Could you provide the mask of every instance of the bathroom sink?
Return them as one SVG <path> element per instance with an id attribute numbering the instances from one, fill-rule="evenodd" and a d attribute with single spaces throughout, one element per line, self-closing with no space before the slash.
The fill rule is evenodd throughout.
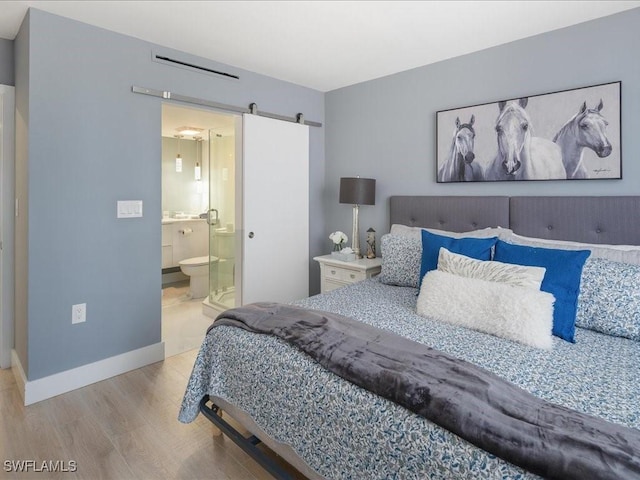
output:
<path id="1" fill-rule="evenodd" d="M 180 214 L 182 215 L 177 215 L 173 217 L 167 218 L 162 218 L 162 223 L 164 224 L 173 223 L 177 221 L 194 220 L 205 220 L 207 219 L 202 219 L 198 216 L 200 215 Z"/>

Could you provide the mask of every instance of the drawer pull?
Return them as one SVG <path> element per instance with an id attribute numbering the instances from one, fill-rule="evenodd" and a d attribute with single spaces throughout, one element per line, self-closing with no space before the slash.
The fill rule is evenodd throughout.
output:
<path id="1" fill-rule="evenodd" d="M 334 275 L 336 274 L 336 270 L 331 270 L 331 274 Z"/>
<path id="2" fill-rule="evenodd" d="M 356 277 L 356 275 L 354 274 L 350 274 L 350 278 L 353 279 L 357 278 Z"/>

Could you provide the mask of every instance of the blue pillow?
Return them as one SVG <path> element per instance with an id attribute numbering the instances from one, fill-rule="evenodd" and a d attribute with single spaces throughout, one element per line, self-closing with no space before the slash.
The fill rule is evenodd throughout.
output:
<path id="1" fill-rule="evenodd" d="M 479 260 L 490 260 L 492 247 L 496 244 L 497 237 L 485 238 L 455 238 L 434 234 L 423 229 L 421 233 L 422 235 L 422 259 L 421 263 L 419 288 L 426 273 L 437 268 L 439 251 L 442 246 L 451 252 L 461 254 Z"/>
<path id="2" fill-rule="evenodd" d="M 553 335 L 568 341 L 574 343 L 577 302 L 580 286 L 580 282 L 583 266 L 590 254 L 590 250 L 561 250 L 508 244 L 499 240 L 496 245 L 494 259 L 496 261 L 521 265 L 545 267 L 546 271 L 541 286 L 541 290 L 552 293 L 556 299 L 554 306 Z"/>

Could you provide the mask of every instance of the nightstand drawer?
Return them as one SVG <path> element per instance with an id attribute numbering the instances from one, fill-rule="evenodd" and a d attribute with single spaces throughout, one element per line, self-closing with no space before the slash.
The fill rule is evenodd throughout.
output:
<path id="1" fill-rule="evenodd" d="M 351 283 L 360 281 L 366 279 L 366 273 L 361 271 L 343 270 L 342 275 L 343 273 L 343 280 L 347 281 Z"/>
<path id="2" fill-rule="evenodd" d="M 334 290 L 342 287 L 346 285 L 345 283 L 341 282 L 334 281 L 332 280 L 326 279 L 323 283 L 323 291 L 326 292 Z"/>
<path id="3" fill-rule="evenodd" d="M 328 265 L 325 271 L 326 278 L 351 283 L 366 279 L 365 272 L 351 270 Z"/>
<path id="4" fill-rule="evenodd" d="M 326 255 L 313 258 L 320 263 L 321 275 L 321 291 L 324 292 L 328 291 L 361 281 L 379 274 L 381 267 L 381 259 L 377 258 L 371 259 L 361 259 L 349 262 L 341 261 L 336 260 L 333 255 Z"/>

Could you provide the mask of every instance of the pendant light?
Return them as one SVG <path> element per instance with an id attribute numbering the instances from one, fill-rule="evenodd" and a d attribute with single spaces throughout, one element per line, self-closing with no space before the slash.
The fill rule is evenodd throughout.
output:
<path id="1" fill-rule="evenodd" d="M 182 158 L 180 152 L 180 139 L 184 136 L 182 135 L 175 135 L 175 136 L 178 140 L 178 152 L 176 156 L 175 163 L 176 172 L 181 174 L 182 170 Z"/>
<path id="2" fill-rule="evenodd" d="M 195 137 L 196 145 L 196 154 L 195 175 L 195 180 L 197 181 L 201 181 L 201 169 L 200 162 L 199 164 L 201 153 L 200 155 L 199 146 L 201 150 L 201 147 L 202 137 Z"/>

